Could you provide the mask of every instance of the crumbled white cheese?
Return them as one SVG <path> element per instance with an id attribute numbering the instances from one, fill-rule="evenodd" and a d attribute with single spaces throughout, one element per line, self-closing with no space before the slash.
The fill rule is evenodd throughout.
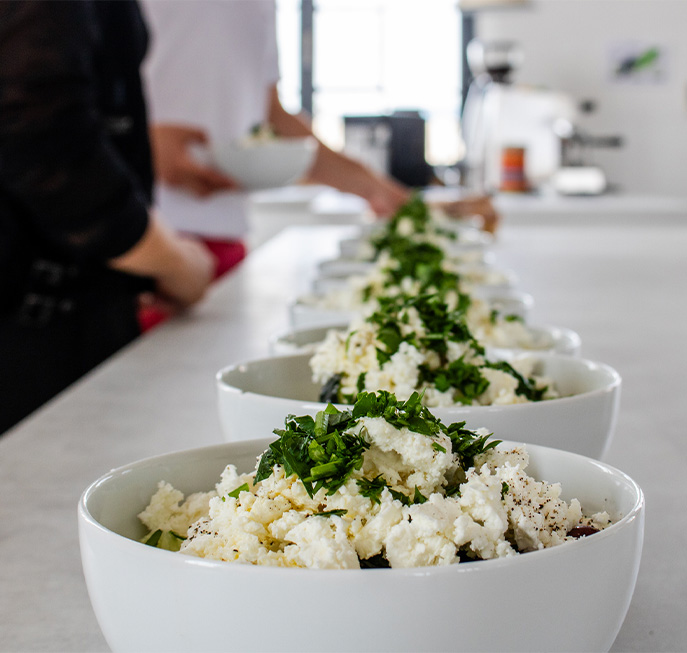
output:
<path id="1" fill-rule="evenodd" d="M 429 347 L 421 349 L 406 341 L 401 342 L 396 352 L 385 363 L 380 363 L 377 350 L 386 348 L 379 338 L 379 325 L 360 319 L 353 322 L 347 331 L 330 330 L 321 344 L 317 346 L 310 360 L 313 382 L 322 386 L 334 375 L 341 375 L 340 396 L 355 396 L 361 388 L 367 391 L 385 390 L 394 394 L 400 399 L 408 399 L 414 391 L 424 391 L 423 403 L 430 407 L 455 405 L 456 401 L 452 387 L 441 391 L 428 381 L 421 381 L 421 369 L 437 369 L 441 365 L 437 353 Z M 448 364 L 461 358 L 465 362 L 478 366 L 480 375 L 489 382 L 488 389 L 470 401 L 475 405 L 500 405 L 524 403 L 530 400 L 517 392 L 519 381 L 512 374 L 485 366 L 486 361 L 469 342 L 446 341 Z M 427 335 L 428 331 L 413 306 L 403 311 L 403 318 L 396 321 L 402 336 L 415 335 L 415 341 Z M 557 397 L 553 380 L 536 377 L 533 373 L 533 361 L 527 358 L 512 362 L 513 367 L 524 376 L 535 378 L 537 388 L 547 388 L 544 398 Z"/>
<path id="2" fill-rule="evenodd" d="M 455 564 L 463 557 L 483 559 L 503 557 L 558 545 L 571 538 L 566 534 L 575 526 L 590 525 L 600 530 L 611 523 L 607 512 L 584 517 L 576 498 L 567 503 L 560 498 L 560 485 L 538 481 L 527 475 L 528 454 L 522 446 L 510 450 L 490 449 L 476 457 L 475 464 L 463 478 L 457 495 L 447 497 L 446 490 L 460 469 L 447 435 L 428 436 L 393 426 L 383 419 L 364 417 L 353 427 L 370 445 L 363 455 L 363 467 L 330 496 L 323 488 L 310 497 L 301 481 L 294 475 L 286 476 L 282 467 L 277 464 L 269 477 L 253 485 L 252 475 L 240 475 L 229 465 L 213 492 L 193 494 L 184 502 L 181 494 L 163 481 L 140 517 L 148 528 L 180 531 L 187 537 L 180 547 L 183 554 L 246 564 L 319 568 L 358 568 L 361 561 L 382 554 L 393 568 Z M 358 479 L 375 479 L 381 474 L 387 484 L 375 500 L 361 493 Z M 398 491 L 411 499 L 418 491 L 427 500 L 407 506 L 393 496 Z M 250 487 L 232 498 L 227 494 L 246 483 Z"/>

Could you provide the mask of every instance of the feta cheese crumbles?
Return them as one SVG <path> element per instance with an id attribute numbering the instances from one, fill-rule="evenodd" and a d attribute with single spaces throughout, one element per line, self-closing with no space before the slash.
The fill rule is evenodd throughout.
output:
<path id="1" fill-rule="evenodd" d="M 451 310 L 437 295 L 421 295 L 380 299 L 378 310 L 364 320 L 354 321 L 346 332 L 330 331 L 323 342 L 316 348 L 310 362 L 314 382 L 323 387 L 322 400 L 351 403 L 358 391 L 386 390 L 405 400 L 415 391 L 423 391 L 423 402 L 428 406 L 449 406 L 458 403 L 473 405 L 493 405 L 523 403 L 557 396 L 552 381 L 534 376 L 531 369 L 524 370 L 525 361 L 511 363 L 490 361 L 485 358 L 484 349 L 471 334 L 463 310 Z"/>
<path id="2" fill-rule="evenodd" d="M 606 512 L 584 518 L 578 500 L 562 501 L 560 485 L 537 480 L 527 475 L 528 456 L 524 447 L 499 450 L 486 432 L 466 430 L 463 423 L 445 426 L 420 404 L 418 395 L 403 403 L 388 393 L 362 393 L 352 412 L 342 412 L 330 406 L 314 418 L 288 416 L 277 440 L 270 445 L 251 474 L 238 474 L 234 466 L 228 465 L 214 491 L 193 494 L 186 499 L 168 484 L 161 482 L 148 507 L 138 516 L 152 532 L 144 541 L 195 556 L 243 564 L 340 569 L 377 566 L 408 567 L 452 564 L 470 560 L 512 556 L 565 543 L 580 526 L 593 532 L 611 524 Z M 156 533 L 176 531 L 176 547 L 167 547 Z"/>

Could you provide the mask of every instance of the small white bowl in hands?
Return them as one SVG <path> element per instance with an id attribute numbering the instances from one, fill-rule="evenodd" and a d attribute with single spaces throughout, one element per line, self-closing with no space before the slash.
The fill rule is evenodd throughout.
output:
<path id="1" fill-rule="evenodd" d="M 581 340 L 578 334 L 572 330 L 553 326 L 533 326 L 527 325 L 526 328 L 532 338 L 532 347 L 506 347 L 486 346 L 487 358 L 494 359 L 509 359 L 526 352 L 535 353 L 552 353 L 573 356 L 580 356 Z M 270 355 L 275 356 L 287 355 L 299 353 L 313 353 L 319 344 L 323 341 L 330 330 L 346 331 L 349 325 L 345 323 L 334 324 L 290 330 L 276 334 L 270 339 L 269 346 Z"/>
<path id="2" fill-rule="evenodd" d="M 257 458 L 273 438 L 175 452 L 126 465 L 101 477 L 84 492 L 78 506 L 79 537 L 84 574 L 93 608 L 108 645 L 114 651 L 210 651 L 235 652 L 264 651 L 322 652 L 331 651 L 608 651 L 617 635 L 630 605 L 640 563 L 644 524 L 643 492 L 631 478 L 606 464 L 558 450 L 528 445 L 530 460 L 528 473 L 538 479 L 561 483 L 564 499 L 578 498 L 586 514 L 605 510 L 618 521 L 599 533 L 551 548 L 502 559 L 409 569 L 328 570 L 264 567 L 201 559 L 148 546 L 137 541 L 146 534 L 137 519 L 162 479 L 185 493 L 212 490 L 226 464 L 233 462 L 241 473 L 253 470 Z M 346 627 L 338 628 L 336 619 L 345 619 Z"/>
<path id="3" fill-rule="evenodd" d="M 617 372 L 607 365 L 589 360 L 559 355 L 530 354 L 535 359 L 534 374 L 551 378 L 562 397 L 543 401 L 510 405 L 431 407 L 430 411 L 445 423 L 466 421 L 469 429 L 484 427 L 502 438 L 563 449 L 598 459 L 602 458 L 610 445 L 617 418 L 620 397 L 621 379 Z M 309 362 L 312 354 L 307 353 L 253 360 L 224 368 L 215 375 L 220 421 L 225 438 L 230 441 L 261 437 L 282 425 L 284 415 L 314 415 L 327 405 L 319 401 L 320 387 L 313 382 Z"/>
<path id="4" fill-rule="evenodd" d="M 257 190 L 283 186 L 296 181 L 303 177 L 312 165 L 317 149 L 317 141 L 311 137 L 279 138 L 274 139 L 237 141 L 216 145 L 213 151 L 213 157 L 216 165 L 223 171 L 238 182 L 244 190 Z"/>

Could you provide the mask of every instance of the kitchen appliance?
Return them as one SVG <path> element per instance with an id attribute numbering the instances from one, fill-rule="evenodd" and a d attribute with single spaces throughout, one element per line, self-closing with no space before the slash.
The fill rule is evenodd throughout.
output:
<path id="1" fill-rule="evenodd" d="M 378 172 L 386 174 L 411 187 L 422 187 L 428 185 L 432 177 L 432 168 L 425 160 L 425 120 L 419 111 L 396 111 L 388 115 L 368 116 L 344 116 L 346 154 L 365 163 Z"/>
<path id="2" fill-rule="evenodd" d="M 607 190 L 607 181 L 603 170 L 597 166 L 590 164 L 592 150 L 600 148 L 617 148 L 622 146 L 624 140 L 619 136 L 595 136 L 588 134 L 572 123 L 564 119 L 559 119 L 554 123 L 553 128 L 561 143 L 561 167 L 552 175 L 551 186 L 556 192 L 563 195 L 597 195 Z M 587 111 L 592 110 L 594 106 L 588 106 Z"/>
<path id="3" fill-rule="evenodd" d="M 561 139 L 552 126 L 562 119 L 574 125 L 579 114 L 572 98 L 563 93 L 543 88 L 514 84 L 510 78 L 521 62 L 522 54 L 517 44 L 509 41 L 484 42 L 474 39 L 467 45 L 468 64 L 474 77 L 468 91 L 462 117 L 462 125 L 466 154 L 462 165 L 463 185 L 473 192 L 488 193 L 503 190 L 519 192 L 536 189 L 549 181 L 562 164 Z M 521 158 L 523 183 L 513 184 L 513 153 L 518 153 Z"/>

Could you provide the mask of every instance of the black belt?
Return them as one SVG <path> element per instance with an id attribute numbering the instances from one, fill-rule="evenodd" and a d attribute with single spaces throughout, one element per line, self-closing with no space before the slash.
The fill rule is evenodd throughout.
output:
<path id="1" fill-rule="evenodd" d="M 26 280 L 24 292 L 16 309 L 12 312 L 18 322 L 24 326 L 39 327 L 47 326 L 54 320 L 74 312 L 103 294 L 116 293 L 134 295 L 152 288 L 150 280 L 99 267 L 84 267 L 71 263 L 66 263 L 46 258 L 37 258 L 32 261 Z"/>

